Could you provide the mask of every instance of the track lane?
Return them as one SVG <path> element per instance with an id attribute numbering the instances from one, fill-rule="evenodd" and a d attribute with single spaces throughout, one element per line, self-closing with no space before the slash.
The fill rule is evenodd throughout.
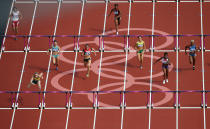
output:
<path id="1" fill-rule="evenodd" d="M 188 59 L 190 58 L 183 53 L 179 53 L 179 61 L 180 65 L 179 66 L 180 70 L 179 75 L 179 90 L 201 90 L 203 89 L 202 80 L 202 60 L 201 53 L 197 52 L 196 63 L 196 69 L 194 72 L 192 69 L 192 65 L 190 65 Z M 180 34 L 201 34 L 201 30 L 200 9 L 200 3 L 180 3 L 179 10 L 180 14 L 179 21 L 179 26 Z M 179 113 L 179 128 L 190 128 L 195 129 L 199 127 L 200 128 L 204 128 L 203 125 L 203 119 L 204 121 L 203 114 L 203 109 L 194 110 L 192 109 L 186 110 L 182 109 Z M 185 93 L 180 95 L 181 106 L 198 106 L 200 105 L 201 97 L 200 93 Z M 183 37 L 179 39 L 180 49 L 184 49 L 185 45 L 190 42 L 190 40 L 194 39 L 197 46 L 199 46 L 200 42 L 199 37 Z M 188 119 L 192 119 L 192 121 L 196 121 L 196 125 L 192 122 L 188 123 L 187 120 L 190 120 Z M 182 122 L 182 121 L 186 121 L 186 122 Z"/>
<path id="2" fill-rule="evenodd" d="M 27 35 L 29 33 L 31 24 L 30 25 L 33 14 L 34 8 L 34 4 L 27 4 L 27 6 L 23 4 L 19 4 L 17 3 L 13 5 L 16 7 L 17 7 L 23 16 L 23 17 L 19 22 L 18 35 Z M 16 38 L 19 40 L 15 41 L 14 38 L 6 38 L 5 43 L 5 50 L 12 51 L 20 51 L 24 50 L 24 45 L 26 45 L 26 42 L 24 38 Z M 12 22 L 11 20 L 8 28 L 8 32 L 7 35 L 14 35 L 14 33 L 12 29 Z"/>

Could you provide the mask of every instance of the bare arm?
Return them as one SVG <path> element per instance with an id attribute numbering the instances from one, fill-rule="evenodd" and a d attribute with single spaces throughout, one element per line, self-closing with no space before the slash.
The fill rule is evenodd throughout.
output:
<path id="1" fill-rule="evenodd" d="M 32 75 L 30 82 L 32 83 L 33 79 L 33 77 Z"/>
<path id="2" fill-rule="evenodd" d="M 81 56 L 84 56 L 84 49 L 81 54 Z"/>
<path id="3" fill-rule="evenodd" d="M 154 64 L 155 64 L 161 60 L 162 58 L 161 56 L 159 59 L 154 62 Z"/>
<path id="4" fill-rule="evenodd" d="M 185 46 L 185 54 L 187 54 L 187 51 L 186 51 L 189 47 L 189 45 Z"/>
<path id="5" fill-rule="evenodd" d="M 41 73 L 40 72 L 39 77 L 43 79 L 43 73 Z"/>
<path id="6" fill-rule="evenodd" d="M 111 15 L 114 10 L 115 9 L 112 9 L 109 14 L 108 17 Z"/>
<path id="7" fill-rule="evenodd" d="M 171 63 L 169 59 L 168 60 L 168 65 L 171 65 Z"/>
<path id="8" fill-rule="evenodd" d="M 92 48 L 92 52 L 93 50 L 95 57 L 96 55 L 96 53 L 94 48 Z"/>
<path id="9" fill-rule="evenodd" d="M 146 52 L 146 46 L 144 41 L 144 49 Z"/>
<path id="10" fill-rule="evenodd" d="M 137 50 L 137 44 L 135 44 L 134 49 Z"/>
<path id="11" fill-rule="evenodd" d="M 61 48 L 60 50 L 60 46 L 58 46 L 58 52 L 60 52 Z"/>

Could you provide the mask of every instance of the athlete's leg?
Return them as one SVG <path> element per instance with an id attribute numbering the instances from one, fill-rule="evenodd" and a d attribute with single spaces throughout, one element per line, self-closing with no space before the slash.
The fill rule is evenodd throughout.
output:
<path id="1" fill-rule="evenodd" d="M 56 62 L 55 60 L 56 64 L 55 62 L 56 66 L 58 66 L 58 61 L 59 63 L 58 57 L 55 58 Z"/>
<path id="2" fill-rule="evenodd" d="M 121 19 L 122 18 L 118 18 L 118 27 L 120 25 Z"/>
<path id="3" fill-rule="evenodd" d="M 140 63 L 141 59 L 140 53 L 137 53 L 137 58 Z"/>
<path id="4" fill-rule="evenodd" d="M 166 76 L 166 69 L 164 68 L 162 68 L 163 72 L 163 84 L 165 84 Z"/>
<path id="5" fill-rule="evenodd" d="M 143 51 L 140 55 L 140 66 L 142 69 L 143 62 L 143 58 L 144 54 Z"/>
<path id="6" fill-rule="evenodd" d="M 91 60 L 89 60 L 87 64 L 87 77 L 89 77 L 91 65 Z"/>
<path id="7" fill-rule="evenodd" d="M 38 86 L 41 91 L 41 81 L 38 81 Z"/>
<path id="8" fill-rule="evenodd" d="M 115 24 L 116 32 L 118 35 L 118 21 L 116 17 L 115 19 Z"/>
<path id="9" fill-rule="evenodd" d="M 14 33 L 15 31 L 15 24 L 13 20 L 12 22 L 12 27 Z"/>
<path id="10" fill-rule="evenodd" d="M 17 36 L 18 32 L 18 26 L 16 24 L 15 29 L 15 33 Z"/>
<path id="11" fill-rule="evenodd" d="M 84 67 L 87 67 L 87 63 L 89 62 L 84 61 Z"/>
<path id="12" fill-rule="evenodd" d="M 192 58 L 193 62 L 193 71 L 195 68 L 195 64 L 196 60 L 194 55 Z"/>
<path id="13" fill-rule="evenodd" d="M 58 57 L 56 57 L 55 60 L 56 70 L 58 70 Z"/>
<path id="14" fill-rule="evenodd" d="M 193 60 L 191 55 L 190 54 L 189 59 L 190 64 L 192 64 Z"/>
<path id="15" fill-rule="evenodd" d="M 19 34 L 18 33 L 18 22 L 19 21 L 15 22 L 15 28 L 14 26 L 15 31 L 15 35 Z M 17 40 L 17 37 L 15 37 L 15 40 Z"/>
<path id="16" fill-rule="evenodd" d="M 53 64 L 55 65 L 56 64 L 56 60 L 54 56 L 53 57 Z"/>
<path id="17" fill-rule="evenodd" d="M 195 62 L 196 62 L 195 56 L 192 57 L 193 62 L 193 66 L 195 66 Z"/>
<path id="18" fill-rule="evenodd" d="M 168 82 L 168 67 L 166 70 L 166 82 Z"/>
<path id="19" fill-rule="evenodd" d="M 34 83 L 30 82 L 27 87 L 29 88 L 33 85 L 36 85 Z"/>
<path id="20" fill-rule="evenodd" d="M 27 87 L 30 88 L 32 84 L 31 82 L 30 82 Z"/>

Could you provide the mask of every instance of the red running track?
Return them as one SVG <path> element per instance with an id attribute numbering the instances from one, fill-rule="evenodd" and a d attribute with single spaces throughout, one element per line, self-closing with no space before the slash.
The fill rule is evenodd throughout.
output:
<path id="1" fill-rule="evenodd" d="M 0 91 L 18 91 L 39 91 L 36 86 L 27 89 L 27 85 L 33 72 L 44 72 L 44 78 L 42 81 L 42 92 L 46 87 L 46 91 L 67 90 L 80 91 L 101 90 L 99 91 L 116 90 L 149 90 L 151 85 L 154 90 L 176 90 L 178 86 L 179 90 L 203 90 L 202 63 L 202 52 L 197 54 L 196 70 L 192 71 L 191 65 L 189 65 L 188 58 L 183 52 L 178 53 L 178 68 L 176 62 L 177 56 L 175 52 L 169 53 L 169 56 L 173 65 L 170 72 L 169 83 L 165 85 L 162 84 L 162 77 L 161 64 L 152 65 L 153 69 L 152 84 L 150 84 L 151 57 L 151 53 L 145 53 L 144 64 L 143 70 L 138 70 L 138 63 L 135 54 L 131 52 L 127 56 L 127 66 L 126 63 L 126 53 L 122 52 L 112 52 L 98 53 L 93 59 L 92 69 L 90 78 L 85 77 L 84 69 L 80 53 L 61 53 L 59 65 L 59 71 L 55 71 L 53 65 L 49 64 L 50 55 L 44 52 L 40 53 L 30 53 L 26 54 L 22 52 L 16 53 L 2 53 L 0 61 L 1 81 Z M 90 109 L 86 110 L 82 109 L 74 110 L 62 109 L 42 110 L 17 110 L 0 110 L 1 127 L 4 129 L 11 128 L 15 129 L 24 128 L 35 128 L 48 129 L 67 128 L 71 128 L 75 129 L 90 128 L 103 129 L 130 128 L 134 129 L 141 128 L 149 128 L 149 123 L 151 129 L 176 129 L 176 109 L 151 109 L 151 117 L 149 117 L 150 109 L 127 109 L 123 110 L 117 109 L 102 109 L 96 110 Z M 24 16 L 20 25 L 20 34 L 30 34 L 47 35 L 53 35 L 56 29 L 56 34 L 60 35 L 64 34 L 75 35 L 79 34 L 84 35 L 92 35 L 105 33 L 106 34 L 115 34 L 113 21 L 113 17 L 107 18 L 104 26 L 104 17 L 106 4 L 94 4 L 86 3 L 83 8 L 81 3 L 73 4 L 61 4 L 60 11 L 56 28 L 56 18 L 59 7 L 57 3 L 51 4 L 45 4 L 39 3 L 36 9 L 34 22 L 33 26 L 31 26 L 34 9 L 34 4 L 22 4 L 16 3 L 15 5 L 20 9 Z M 153 22 L 153 3 L 131 3 L 131 14 L 129 15 L 129 3 L 120 3 L 119 7 L 122 13 L 122 23 L 120 26 L 120 34 L 152 34 L 152 25 L 154 25 L 154 34 L 177 34 L 177 8 L 176 3 L 155 3 L 155 13 Z M 179 34 L 201 34 L 200 3 L 179 3 L 179 19 L 178 24 Z M 204 109 L 178 109 L 178 128 L 193 129 L 204 128 Z M 173 95 L 169 93 L 157 93 L 153 95 L 154 106 L 164 107 L 173 105 Z M 46 107 L 63 107 L 65 104 L 65 95 L 61 94 L 46 94 L 45 99 Z M 126 96 L 126 104 L 133 107 L 145 105 L 147 97 L 146 94 L 134 93 L 128 93 Z M 181 102 L 181 106 L 199 106 L 201 99 L 201 95 L 197 93 L 185 93 L 180 96 Z M 72 99 L 73 107 L 88 107 L 92 106 L 92 95 L 80 94 L 73 94 Z M 161 50 L 174 49 L 175 38 L 154 37 L 154 47 Z M 99 95 L 99 105 L 105 107 L 119 105 L 119 94 L 108 94 Z M 36 51 L 45 51 L 49 49 L 48 38 L 31 38 L 29 42 L 31 50 Z M 124 45 L 124 39 L 119 37 L 111 38 L 104 38 L 105 50 L 116 50 L 123 49 Z M 5 50 L 10 51 L 22 51 L 24 48 L 24 40 L 20 38 L 16 41 L 7 37 L 5 44 Z M 23 100 L 24 104 L 18 107 L 37 107 L 38 99 L 37 95 L 31 94 L 21 94 L 19 95 Z M 209 19 L 210 3 L 203 3 L 203 30 L 204 34 L 209 34 Z M 73 50 L 74 38 L 56 38 L 63 50 Z M 204 56 L 205 79 L 204 82 L 206 90 L 210 90 L 208 86 L 210 83 L 208 80 L 210 62 L 208 61 L 210 54 L 205 51 Z M 80 46 L 82 49 L 85 43 L 89 43 L 93 48 L 98 49 L 98 38 L 86 38 L 79 38 Z M 181 50 L 193 38 L 198 46 L 200 41 L 199 37 L 181 37 L 179 40 Z M 0 107 L 8 107 L 9 103 L 8 101 L 9 95 L 2 94 Z M 153 61 L 160 57 L 163 53 L 154 52 Z M 100 80 L 98 79 L 100 59 L 102 59 L 101 72 Z M 130 38 L 131 50 L 136 40 L 136 38 Z M 144 38 L 147 49 L 149 47 L 150 38 Z M 206 121 L 210 118 L 209 109 L 206 109 Z M 210 49 L 208 42 L 209 38 L 205 38 L 206 46 L 206 50 Z M 11 30 L 11 23 L 8 30 L 8 34 L 13 34 Z M 108 14 L 113 5 L 108 4 Z M 48 68 L 50 66 L 49 77 L 47 80 Z M 126 80 L 124 83 L 125 67 L 126 69 Z M 210 128 L 208 122 L 206 122 L 206 129 Z M 81 20 L 81 15 L 82 9 L 84 13 Z M 178 84 L 176 78 L 178 69 Z M 129 17 L 130 16 L 130 26 L 128 27 Z M 207 100 L 210 101 L 209 96 L 207 94 Z M 75 73 L 73 70 L 75 64 Z M 76 65 L 74 62 L 76 57 Z"/>

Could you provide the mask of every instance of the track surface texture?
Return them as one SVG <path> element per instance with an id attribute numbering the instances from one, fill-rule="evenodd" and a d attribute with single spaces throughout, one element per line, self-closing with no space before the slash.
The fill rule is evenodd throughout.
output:
<path id="1" fill-rule="evenodd" d="M 210 1 L 206 0 L 202 1 L 188 0 L 179 2 L 162 0 L 157 2 L 153 1 L 131 0 L 133 1 L 113 0 L 105 2 L 104 0 L 86 0 L 88 1 L 74 0 L 70 1 L 66 0 L 42 0 L 35 2 L 31 0 L 16 0 L 11 5 L 11 9 L 14 5 L 20 10 L 23 15 L 19 27 L 19 35 L 37 35 L 32 37 L 18 37 L 17 42 L 11 37 L 5 37 L 3 41 L 0 56 L 0 80 L 1 84 L 0 89 L 0 122 L 1 129 L 210 129 L 210 109 L 207 104 L 210 103 L 210 93 L 204 92 L 209 90 L 210 80 L 208 79 L 210 75 L 210 46 L 208 42 L 210 41 L 210 14 Z M 86 69 L 83 64 L 83 58 L 80 51 L 72 51 L 76 48 L 84 49 L 85 44 L 88 44 L 97 51 L 96 56 L 92 55 L 92 61 L 90 77 L 86 78 Z M 143 38 L 146 44 L 146 51 L 144 56 L 143 69 L 140 70 L 134 46 L 137 40 L 137 35 L 150 35 Z M 191 39 L 195 40 L 196 45 L 201 48 L 196 57 L 196 68 L 192 71 L 192 65 L 189 64 L 189 56 L 184 54 L 185 45 L 190 43 Z M 165 84 L 162 83 L 162 73 L 161 63 L 153 64 L 159 57 L 162 57 L 164 52 L 168 52 L 171 64 L 169 68 L 169 82 Z M 61 48 L 59 59 L 59 69 L 57 72 L 52 62 L 52 53 L 47 52 L 53 39 L 57 40 Z M 118 3 L 122 18 L 119 28 L 119 36 L 115 35 L 114 16 L 107 16 L 116 3 Z M 37 86 L 27 87 L 31 77 L 34 72 L 44 72 L 44 77 L 41 82 L 42 87 L 41 92 Z M 85 35 L 80 37 L 36 37 L 38 35 Z M 11 22 L 9 18 L 7 28 L 5 35 L 13 35 Z M 110 37 L 100 37 L 95 35 L 109 35 Z M 155 35 L 176 35 L 174 36 L 153 36 Z M 23 50 L 30 47 L 30 51 L 23 51 Z M 105 52 L 98 51 L 101 47 Z M 133 37 L 127 35 L 136 35 Z M 207 105 L 202 107 L 201 104 Z"/>

